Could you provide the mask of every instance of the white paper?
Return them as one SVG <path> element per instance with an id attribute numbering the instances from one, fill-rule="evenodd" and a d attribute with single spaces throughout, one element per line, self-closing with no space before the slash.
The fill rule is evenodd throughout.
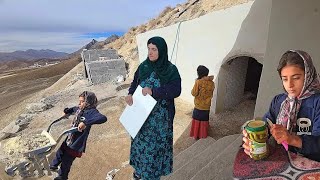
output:
<path id="1" fill-rule="evenodd" d="M 135 137 L 139 131 L 149 115 L 156 104 L 157 102 L 153 97 L 148 94 L 145 96 L 143 96 L 142 91 L 142 87 L 139 85 L 132 96 L 133 100 L 133 104 L 131 106 L 127 105 L 122 114 L 120 117 L 120 121 L 125 128 L 131 136 L 132 138 L 136 138 Z"/>

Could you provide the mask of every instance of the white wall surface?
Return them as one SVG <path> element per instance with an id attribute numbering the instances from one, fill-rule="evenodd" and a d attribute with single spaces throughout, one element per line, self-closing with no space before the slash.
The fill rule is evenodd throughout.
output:
<path id="1" fill-rule="evenodd" d="M 303 1 L 299 0 L 272 0 L 272 8 L 270 20 L 269 38 L 267 43 L 267 47 L 264 61 L 269 63 L 264 63 L 259 88 L 257 103 L 256 102 L 255 117 L 262 116 L 268 109 L 271 101 L 274 96 L 283 92 L 282 85 L 278 74 L 276 70 L 280 58 L 284 52 L 290 49 L 299 49 L 304 50 L 310 54 L 313 59 L 313 62 L 318 72 L 320 72 L 320 53 L 319 49 L 320 43 L 320 0 L 314 0 Z"/>
<path id="2" fill-rule="evenodd" d="M 206 65 L 210 70 L 210 74 L 215 75 L 216 89 L 214 94 L 213 107 L 215 110 L 216 96 L 224 87 L 219 87 L 226 85 L 218 83 L 218 78 L 222 79 L 227 77 L 217 77 L 219 73 L 222 64 L 228 60 L 237 56 L 248 55 L 258 60 L 262 64 L 267 41 L 271 1 L 259 0 L 247 3 L 223 10 L 213 12 L 195 19 L 181 23 L 174 54 L 171 62 L 177 65 L 182 78 L 182 92 L 181 97 L 186 100 L 193 102 L 193 98 L 190 93 L 196 77 L 196 69 L 198 65 Z M 168 54 L 170 59 L 173 48 L 176 38 L 176 33 L 180 23 L 167 27 L 146 32 L 137 36 L 137 40 L 139 53 L 139 59 L 141 63 L 147 56 L 147 40 L 154 36 L 160 36 L 164 38 L 168 45 Z M 219 96 L 224 93 L 222 91 Z"/>

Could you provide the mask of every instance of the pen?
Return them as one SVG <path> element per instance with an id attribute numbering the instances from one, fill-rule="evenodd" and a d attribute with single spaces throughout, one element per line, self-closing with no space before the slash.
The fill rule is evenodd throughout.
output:
<path id="1" fill-rule="evenodd" d="M 286 151 L 288 151 L 288 145 L 287 141 L 284 141 L 280 144 L 282 144 Z M 272 121 L 271 120 L 267 118 L 267 121 L 270 127 L 273 125 Z"/>

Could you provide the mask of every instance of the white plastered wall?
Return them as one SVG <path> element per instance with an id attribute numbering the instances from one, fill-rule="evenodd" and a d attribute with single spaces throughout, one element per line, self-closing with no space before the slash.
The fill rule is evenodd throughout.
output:
<path id="1" fill-rule="evenodd" d="M 160 36 L 164 38 L 168 45 L 168 50 L 169 60 L 177 66 L 182 78 L 182 92 L 181 97 L 186 100 L 192 102 L 193 98 L 190 93 L 196 77 L 196 69 L 198 65 L 206 65 L 210 70 L 210 74 L 215 76 L 216 89 L 215 89 L 211 111 L 215 112 L 218 106 L 224 107 L 225 85 L 224 83 L 227 77 L 223 72 L 222 64 L 231 59 L 240 56 L 250 56 L 262 63 L 266 47 L 267 40 L 271 1 L 259 0 L 247 3 L 223 10 L 213 12 L 196 19 L 187 21 L 163 28 L 150 31 L 138 35 L 137 39 L 140 63 L 147 58 L 147 40 L 154 36 Z M 217 101 L 217 94 L 219 94 L 220 100 L 220 105 Z M 173 48 L 176 41 L 174 52 Z"/>

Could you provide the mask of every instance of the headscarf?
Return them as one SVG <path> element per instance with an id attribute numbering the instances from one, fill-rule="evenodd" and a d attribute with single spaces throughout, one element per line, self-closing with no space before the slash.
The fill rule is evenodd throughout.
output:
<path id="1" fill-rule="evenodd" d="M 82 115 L 83 117 L 84 110 L 95 108 L 96 108 L 97 104 L 97 99 L 96 95 L 92 92 L 88 91 L 85 91 L 78 96 L 80 97 L 84 97 L 85 106 L 84 109 L 80 109 L 80 108 L 76 111 L 75 116 L 73 120 L 73 127 L 77 127 L 79 125 Z"/>
<path id="2" fill-rule="evenodd" d="M 313 94 L 320 93 L 320 79 L 312 62 L 312 60 L 309 54 L 303 51 L 299 50 L 290 50 L 285 53 L 292 52 L 296 53 L 303 59 L 304 63 L 304 69 L 305 75 L 304 84 L 301 92 L 300 95 L 295 98 L 291 98 L 288 96 L 282 103 L 280 109 L 280 111 L 277 117 L 277 124 L 281 124 L 285 127 L 291 132 L 295 129 L 297 119 L 297 115 L 299 111 L 301 106 L 302 100 L 307 98 L 313 95 Z M 290 112 L 290 102 L 293 102 L 292 108 Z"/>
<path id="3" fill-rule="evenodd" d="M 98 100 L 97 99 L 96 95 L 92 92 L 88 91 L 85 91 L 79 95 L 83 97 L 84 97 L 85 103 L 85 108 L 83 109 L 87 109 L 96 108 Z"/>
<path id="4" fill-rule="evenodd" d="M 151 61 L 150 61 L 149 57 L 139 65 L 139 80 L 143 81 L 144 80 L 148 78 L 152 72 L 155 72 L 160 80 L 161 83 L 165 84 L 171 81 L 175 80 L 180 79 L 180 76 L 178 71 L 175 65 L 172 64 L 168 59 L 167 45 L 165 41 L 162 37 L 157 37 L 153 37 L 148 40 L 147 45 L 151 43 L 157 47 L 159 56 L 157 60 L 155 62 Z"/>

